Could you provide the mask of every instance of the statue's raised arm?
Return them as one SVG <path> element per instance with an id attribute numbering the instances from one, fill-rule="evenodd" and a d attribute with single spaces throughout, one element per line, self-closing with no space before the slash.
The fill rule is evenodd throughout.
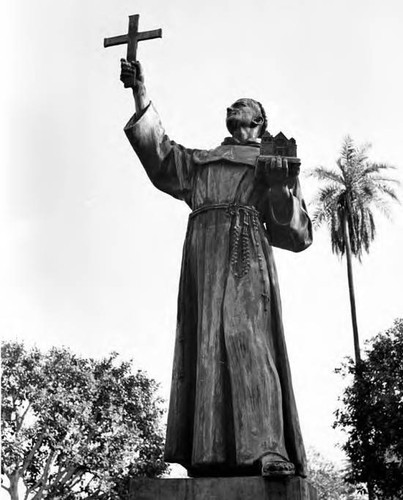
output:
<path id="1" fill-rule="evenodd" d="M 121 74 L 120 78 L 126 88 L 130 85 L 133 91 L 136 112 L 125 127 L 125 132 L 130 142 L 146 171 L 150 179 L 157 188 L 177 198 L 185 201 L 191 206 L 191 190 L 193 178 L 193 164 L 192 159 L 194 151 L 186 148 L 170 140 L 165 132 L 158 114 L 148 97 L 144 81 L 144 73 L 140 62 L 130 63 L 121 59 Z"/>

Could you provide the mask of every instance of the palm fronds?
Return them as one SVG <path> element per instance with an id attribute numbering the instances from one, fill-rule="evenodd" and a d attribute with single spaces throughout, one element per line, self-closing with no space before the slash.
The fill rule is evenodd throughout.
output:
<path id="1" fill-rule="evenodd" d="M 371 163 L 368 159 L 368 151 L 371 145 L 356 146 L 351 137 L 347 136 L 343 141 L 340 156 L 336 162 L 337 169 L 328 169 L 322 166 L 314 168 L 309 174 L 322 183 L 313 202 L 314 207 L 313 218 L 314 228 L 326 223 L 330 231 L 332 251 L 337 254 L 344 255 L 346 248 L 344 221 L 346 221 L 352 254 L 360 260 L 364 251 L 368 252 L 375 235 L 374 208 L 389 216 L 391 201 L 399 201 L 396 189 L 400 182 L 382 174 L 395 167 L 382 163 Z"/>

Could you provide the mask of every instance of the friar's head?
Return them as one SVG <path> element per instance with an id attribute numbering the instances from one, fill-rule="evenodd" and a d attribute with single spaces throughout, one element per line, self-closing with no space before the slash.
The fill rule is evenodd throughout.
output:
<path id="1" fill-rule="evenodd" d="M 249 98 L 240 98 L 227 109 L 226 124 L 228 130 L 232 136 L 239 138 L 241 131 L 243 138 L 251 139 L 253 138 L 262 137 L 267 127 L 267 119 L 265 111 L 262 105 L 256 100 Z"/>

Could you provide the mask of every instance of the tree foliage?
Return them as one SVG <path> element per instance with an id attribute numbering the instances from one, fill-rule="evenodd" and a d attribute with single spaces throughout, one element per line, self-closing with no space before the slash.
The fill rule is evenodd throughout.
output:
<path id="1" fill-rule="evenodd" d="M 323 185 L 319 190 L 314 201 L 313 223 L 316 228 L 324 223 L 329 227 L 332 249 L 335 254 L 343 255 L 346 251 L 346 232 L 343 224 L 347 223 L 348 233 L 352 254 L 360 260 L 364 250 L 368 252 L 376 231 L 373 208 L 378 209 L 385 214 L 389 214 L 389 200 L 399 201 L 395 189 L 397 181 L 385 176 L 386 171 L 394 168 L 385 164 L 370 162 L 368 158 L 369 145 L 356 146 L 350 137 L 346 137 L 343 143 L 340 156 L 337 161 L 337 169 L 329 169 L 322 167 L 318 167 L 312 170 L 311 175 L 317 178 Z"/>
<path id="2" fill-rule="evenodd" d="M 309 479 L 315 487 L 318 493 L 318 500 L 358 500 L 362 498 L 357 492 L 355 487 L 345 481 L 343 471 L 332 462 L 326 459 L 319 453 L 312 449 L 308 449 L 308 475 Z"/>
<path id="3" fill-rule="evenodd" d="M 346 477 L 352 484 L 367 483 L 372 497 L 376 495 L 383 499 L 403 499 L 403 333 L 403 319 L 397 319 L 393 327 L 373 339 L 366 351 L 367 356 L 357 368 L 350 359 L 341 369 L 342 374 L 351 378 L 351 382 L 345 390 L 341 400 L 342 406 L 336 413 L 335 425 L 343 429 L 347 435 L 347 440 L 343 447 L 351 463 L 351 469 Z"/>
<path id="4" fill-rule="evenodd" d="M 45 354 L 35 348 L 29 349 L 19 342 L 7 342 L 2 344 L 2 429 L 3 449 L 2 472 L 3 488 L 8 490 L 13 500 L 18 499 L 18 491 L 21 480 L 25 486 L 25 499 L 71 499 L 114 498 L 129 477 L 142 475 L 151 477 L 160 475 L 167 468 L 162 458 L 163 440 L 160 424 L 161 410 L 160 401 L 156 395 L 157 384 L 140 371 L 132 375 L 130 362 L 118 362 L 116 353 L 103 360 L 87 359 L 76 355 L 66 348 L 54 348 Z"/>

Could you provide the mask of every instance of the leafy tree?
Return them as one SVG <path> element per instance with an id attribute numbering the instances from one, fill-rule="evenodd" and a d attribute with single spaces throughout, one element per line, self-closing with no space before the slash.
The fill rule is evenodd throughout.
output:
<path id="1" fill-rule="evenodd" d="M 340 156 L 337 161 L 337 169 L 327 169 L 323 167 L 316 167 L 310 174 L 323 183 L 317 194 L 314 204 L 313 223 L 314 227 L 318 227 L 325 223 L 328 227 L 330 232 L 332 251 L 341 256 L 346 255 L 352 321 L 353 329 L 355 357 L 357 364 L 360 360 L 360 350 L 355 301 L 352 265 L 352 256 L 357 257 L 360 261 L 364 250 L 369 253 L 370 245 L 374 239 L 376 230 L 373 209 L 380 209 L 384 214 L 389 215 L 389 200 L 399 201 L 393 185 L 398 182 L 383 175 L 386 170 L 393 168 L 385 164 L 369 162 L 367 154 L 369 145 L 357 147 L 351 138 L 347 137 L 343 143 Z"/>
<path id="2" fill-rule="evenodd" d="M 67 500 L 106 498 L 120 498 L 129 477 L 142 475 L 151 477 L 161 475 L 167 466 L 163 461 L 163 439 L 160 426 L 161 408 L 159 399 L 156 395 L 157 384 L 141 372 L 131 374 L 131 362 L 118 362 L 116 352 L 107 359 L 97 360 L 80 357 L 65 348 L 54 348 L 45 354 L 35 348 L 29 349 L 19 342 L 4 342 L 2 346 L 2 435 L 3 442 L 2 487 L 8 491 L 12 500 L 19 500 L 18 491 L 22 482 L 25 487 L 24 500 L 56 499 Z"/>
<path id="3" fill-rule="evenodd" d="M 325 459 L 322 455 L 313 449 L 308 449 L 308 475 L 309 479 L 316 488 L 318 495 L 318 500 L 358 500 L 362 498 L 358 493 L 355 487 L 345 481 L 343 471 L 336 467 L 335 464 L 330 461 Z"/>
<path id="4" fill-rule="evenodd" d="M 378 335 L 372 340 L 366 351 L 366 357 L 357 368 L 350 358 L 340 370 L 343 375 L 351 378 L 351 382 L 345 390 L 341 401 L 343 406 L 336 413 L 335 425 L 343 429 L 347 435 L 347 440 L 343 447 L 351 463 L 351 469 L 346 477 L 351 484 L 367 483 L 370 498 L 397 499 L 403 498 L 403 336 L 403 318 L 394 321 L 394 326 L 385 332 Z"/>

